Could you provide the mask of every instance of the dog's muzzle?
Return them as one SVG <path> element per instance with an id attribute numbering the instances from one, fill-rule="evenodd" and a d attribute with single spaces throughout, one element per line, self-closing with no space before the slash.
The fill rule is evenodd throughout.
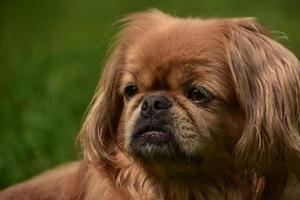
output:
<path id="1" fill-rule="evenodd" d="M 144 98 L 141 104 L 140 111 L 140 115 L 136 121 L 134 130 L 131 139 L 130 145 L 133 155 L 137 157 L 149 159 L 158 159 L 164 157 L 169 157 L 175 154 L 177 147 L 174 136 L 172 130 L 172 121 L 169 110 L 172 106 L 171 101 L 167 97 L 156 95 L 151 95 Z"/>

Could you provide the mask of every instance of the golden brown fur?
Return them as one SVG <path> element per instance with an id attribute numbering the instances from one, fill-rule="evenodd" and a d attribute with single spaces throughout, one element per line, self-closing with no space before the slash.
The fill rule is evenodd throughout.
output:
<path id="1" fill-rule="evenodd" d="M 214 19 L 175 18 L 155 10 L 131 15 L 124 20 L 124 28 L 120 34 L 113 51 L 104 69 L 101 80 L 81 131 L 79 138 L 83 148 L 84 160 L 55 170 L 27 182 L 19 184 L 0 193 L 0 199 L 181 199 L 228 199 L 232 200 L 273 199 L 299 199 L 299 189 L 296 183 L 300 176 L 300 142 L 299 138 L 300 90 L 300 70 L 299 61 L 291 52 L 269 37 L 267 31 L 252 18 Z M 147 97 L 152 95 L 163 96 L 173 105 L 168 111 L 172 122 L 165 128 L 170 129 L 182 153 L 186 156 L 181 160 L 181 155 L 172 159 L 157 160 L 151 148 L 144 159 L 140 159 L 132 149 L 132 136 L 140 114 L 141 106 Z M 214 99 L 207 105 L 196 105 L 185 97 L 185 87 L 190 84 L 203 85 L 214 94 Z M 128 83 L 135 83 L 138 87 L 138 93 L 130 100 L 124 99 L 124 89 Z"/>

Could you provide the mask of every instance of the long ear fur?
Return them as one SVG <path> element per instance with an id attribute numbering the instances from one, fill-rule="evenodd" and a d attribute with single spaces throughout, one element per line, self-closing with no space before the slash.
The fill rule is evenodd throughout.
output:
<path id="1" fill-rule="evenodd" d="M 118 97 L 116 88 L 118 83 L 118 71 L 120 59 L 120 49 L 117 47 L 108 60 L 107 64 L 106 64 L 102 73 L 102 77 L 99 83 L 94 96 L 89 110 L 80 132 L 79 138 L 83 149 L 84 159 L 90 162 L 95 163 L 102 161 L 110 165 L 114 160 L 111 151 L 113 150 L 111 145 L 115 142 L 113 137 L 116 132 L 118 122 L 122 104 L 120 97 Z"/>
<path id="2" fill-rule="evenodd" d="M 294 173 L 300 176 L 300 146 L 299 127 L 300 105 L 300 69 L 299 62 L 295 56 L 288 50 L 278 43 L 268 37 L 263 27 L 251 18 L 244 18 L 230 21 L 230 33 L 227 37 L 228 53 L 228 59 L 239 102 L 245 113 L 246 122 L 245 123 L 244 131 L 235 149 L 235 154 L 238 165 L 250 170 L 255 170 L 259 173 L 265 172 L 274 165 L 281 163 Z"/>

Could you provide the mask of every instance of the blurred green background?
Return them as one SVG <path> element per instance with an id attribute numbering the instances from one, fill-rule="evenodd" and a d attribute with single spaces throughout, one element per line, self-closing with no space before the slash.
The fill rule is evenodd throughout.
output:
<path id="1" fill-rule="evenodd" d="M 300 0 L 284 0 L 280 1 L 270 0 L 237 1 L 231 0 L 186 0 L 182 1 L 170 0 L 111 0 L 107 1 L 101 0 L 18 0 L 0 0 L 0 189 L 23 180 L 54 166 L 80 157 L 79 151 L 75 144 L 76 135 L 80 128 L 85 111 L 92 97 L 99 76 L 99 72 L 107 49 L 118 28 L 113 24 L 129 13 L 155 7 L 175 15 L 182 16 L 226 17 L 239 16 L 256 16 L 263 24 L 272 29 L 284 32 L 290 39 L 281 41 L 299 57 L 300 53 Z"/>

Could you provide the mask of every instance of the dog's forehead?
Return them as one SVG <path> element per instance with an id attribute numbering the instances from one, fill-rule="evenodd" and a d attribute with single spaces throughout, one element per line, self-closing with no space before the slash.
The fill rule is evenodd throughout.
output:
<path id="1" fill-rule="evenodd" d="M 215 23 L 200 22 L 196 23 L 181 23 L 173 25 L 169 27 L 160 28 L 147 32 L 141 36 L 137 36 L 133 44 L 129 47 L 126 62 L 127 68 L 134 73 L 136 79 L 143 83 L 144 87 L 175 87 L 187 76 L 189 76 L 191 69 L 196 67 L 199 75 L 202 71 L 207 74 L 208 70 L 212 73 L 221 71 L 220 69 L 216 69 L 224 66 L 226 53 L 224 47 L 221 36 L 222 32 L 216 28 Z"/>

